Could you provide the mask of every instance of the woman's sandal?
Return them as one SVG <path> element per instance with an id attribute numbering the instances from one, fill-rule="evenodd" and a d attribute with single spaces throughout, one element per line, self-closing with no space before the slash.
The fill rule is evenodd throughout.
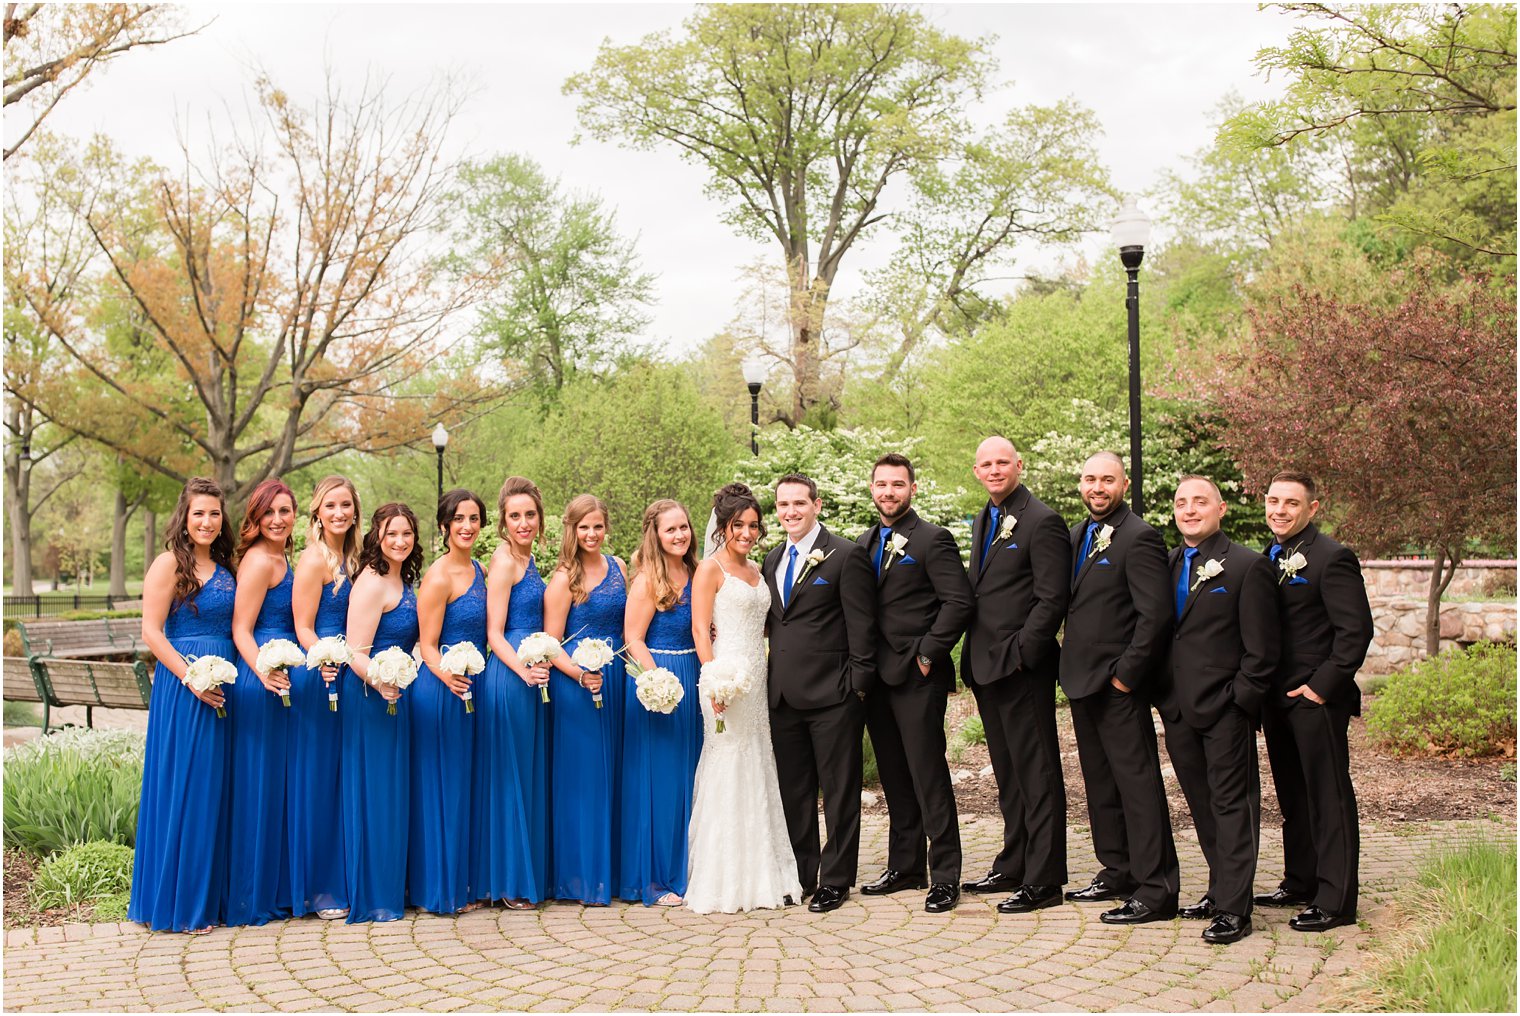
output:
<path id="1" fill-rule="evenodd" d="M 662 907 L 678 907 L 684 905 L 684 898 L 672 892 L 667 892 L 654 901 L 654 905 Z"/>

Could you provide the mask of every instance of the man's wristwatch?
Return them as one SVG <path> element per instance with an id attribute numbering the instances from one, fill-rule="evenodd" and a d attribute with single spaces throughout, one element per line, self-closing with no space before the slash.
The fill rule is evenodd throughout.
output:
<path id="1" fill-rule="evenodd" d="M 931 668 L 933 662 L 931 658 L 920 653 L 917 657 L 917 661 L 921 668 L 927 669 Z"/>

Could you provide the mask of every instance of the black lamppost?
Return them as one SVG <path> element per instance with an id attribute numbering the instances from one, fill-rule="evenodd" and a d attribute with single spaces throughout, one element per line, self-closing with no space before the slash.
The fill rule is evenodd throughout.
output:
<path id="1" fill-rule="evenodd" d="M 742 362 L 742 371 L 751 399 L 751 449 L 753 455 L 758 455 L 758 400 L 766 374 L 765 363 L 757 358 L 749 358 Z"/>
<path id="2" fill-rule="evenodd" d="M 432 441 L 437 453 L 437 498 L 441 502 L 443 494 L 443 460 L 444 452 L 449 440 L 449 435 L 441 422 L 435 426 L 431 436 Z"/>
<path id="3" fill-rule="evenodd" d="M 1110 221 L 1111 233 L 1128 276 L 1126 303 L 1128 316 L 1129 369 L 1130 462 L 1132 510 L 1143 517 L 1144 505 L 1142 489 L 1141 397 L 1139 329 L 1139 289 L 1138 274 L 1143 258 L 1145 246 L 1149 239 L 1152 221 L 1138 208 L 1134 197 L 1126 197 L 1118 215 Z"/>

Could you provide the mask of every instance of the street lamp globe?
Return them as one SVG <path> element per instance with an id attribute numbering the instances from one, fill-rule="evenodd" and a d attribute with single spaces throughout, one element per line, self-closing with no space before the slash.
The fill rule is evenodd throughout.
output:
<path id="1" fill-rule="evenodd" d="M 764 382 L 767 372 L 764 361 L 756 357 L 745 358 L 740 367 L 745 381 L 752 394 L 757 394 Z"/>
<path id="2" fill-rule="evenodd" d="M 1111 235 L 1116 246 L 1121 250 L 1132 247 L 1144 248 L 1148 244 L 1152 227 L 1152 220 L 1139 209 L 1136 200 L 1133 196 L 1126 196 L 1118 214 L 1110 220 Z"/>
<path id="3" fill-rule="evenodd" d="M 437 424 L 432 432 L 431 439 L 434 446 L 441 454 L 448 444 L 449 438 L 449 434 L 441 422 Z"/>

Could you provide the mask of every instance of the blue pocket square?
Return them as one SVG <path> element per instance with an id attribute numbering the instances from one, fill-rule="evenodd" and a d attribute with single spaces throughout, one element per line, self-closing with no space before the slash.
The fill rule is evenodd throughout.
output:
<path id="1" fill-rule="evenodd" d="M 1209 590 L 1208 593 L 1226 593 L 1227 591 L 1226 587 L 1220 586 Z"/>
<path id="2" fill-rule="evenodd" d="M 1107 566 L 1111 565 L 1110 559 L 1105 558 L 1101 558 L 1095 564 L 1102 566 Z"/>
<path id="3" fill-rule="evenodd" d="M 918 563 L 915 558 L 908 556 L 904 556 L 899 563 L 903 565 L 916 564 Z"/>
<path id="4" fill-rule="evenodd" d="M 1309 584 L 1308 580 L 1301 576 L 1295 576 L 1289 580 L 1288 585 L 1304 585 Z"/>
<path id="5" fill-rule="evenodd" d="M 825 585 L 829 584 L 827 580 L 821 577 L 814 579 L 813 585 Z"/>
<path id="6" fill-rule="evenodd" d="M 1016 543 L 1008 543 L 1005 549 L 1019 549 L 1019 545 Z"/>

